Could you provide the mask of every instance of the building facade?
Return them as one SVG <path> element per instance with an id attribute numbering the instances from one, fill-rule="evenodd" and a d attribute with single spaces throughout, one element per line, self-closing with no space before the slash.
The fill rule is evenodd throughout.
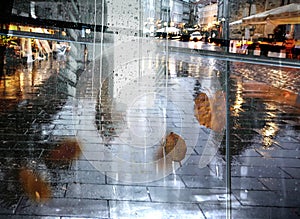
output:
<path id="1" fill-rule="evenodd" d="M 229 5 L 228 20 L 229 23 L 235 22 L 240 20 L 246 17 L 266 11 L 279 7 L 290 4 L 295 3 L 300 3 L 300 0 L 239 0 L 230 1 Z M 266 24 L 242 25 L 240 21 L 236 23 L 238 24 L 230 26 L 230 38 L 240 38 L 244 37 L 249 38 L 267 37 L 268 35 L 272 34 L 277 25 L 272 23 Z M 299 25 L 291 25 L 287 24 L 282 26 L 283 30 L 281 31 L 291 31 L 296 39 L 299 39 L 299 32 L 298 34 Z M 226 13 L 224 13 L 224 1 L 219 1 L 218 6 L 218 20 L 220 21 L 226 17 Z"/>
<path id="2" fill-rule="evenodd" d="M 213 4 L 210 4 L 206 6 L 199 8 L 198 13 L 198 24 L 203 28 L 207 28 L 209 29 L 216 25 L 218 20 L 217 17 L 218 11 L 218 7 L 217 3 Z"/>

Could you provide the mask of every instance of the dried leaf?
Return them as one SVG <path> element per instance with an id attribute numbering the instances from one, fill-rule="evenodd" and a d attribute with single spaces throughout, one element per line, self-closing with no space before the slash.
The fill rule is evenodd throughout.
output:
<path id="1" fill-rule="evenodd" d="M 63 162 L 70 161 L 76 159 L 81 155 L 81 151 L 79 143 L 76 139 L 66 139 L 59 144 L 57 148 L 50 152 L 49 157 L 48 159 L 50 160 L 63 161 Z"/>
<path id="2" fill-rule="evenodd" d="M 28 196 L 31 199 L 37 202 L 44 202 L 48 200 L 51 196 L 51 192 L 50 185 L 44 181 L 41 177 L 32 170 L 28 169 L 22 169 L 19 174 L 19 179 L 23 188 L 25 192 Z"/>
<path id="3" fill-rule="evenodd" d="M 198 120 L 199 124 L 211 129 L 219 132 L 223 129 L 225 125 L 226 111 L 225 99 L 224 95 L 222 91 L 218 91 L 214 94 L 213 98 L 209 99 L 208 96 L 204 93 L 199 93 L 195 99 L 194 112 L 195 116 Z"/>
<path id="4" fill-rule="evenodd" d="M 187 147 L 185 141 L 178 135 L 172 132 L 171 133 L 167 135 L 164 144 L 165 152 L 166 156 L 170 155 L 172 159 L 172 161 L 181 162 L 185 157 L 187 151 Z"/>

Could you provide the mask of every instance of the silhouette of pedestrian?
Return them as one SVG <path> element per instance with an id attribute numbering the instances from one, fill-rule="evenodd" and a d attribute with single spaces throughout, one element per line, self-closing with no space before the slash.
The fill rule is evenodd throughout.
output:
<path id="1" fill-rule="evenodd" d="M 5 45 L 0 45 L 0 76 L 1 78 L 4 74 L 4 65 L 5 53 L 6 49 Z"/>

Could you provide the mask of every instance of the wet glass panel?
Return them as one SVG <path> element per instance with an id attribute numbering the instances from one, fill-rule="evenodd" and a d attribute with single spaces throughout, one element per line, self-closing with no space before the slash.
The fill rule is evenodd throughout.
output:
<path id="1" fill-rule="evenodd" d="M 300 216 L 298 196 L 299 172 L 299 65 L 297 52 L 298 10 L 297 1 L 221 1 L 173 1 L 163 0 L 125 1 L 20 1 L 14 0 L 1 10 L 6 16 L 1 17 L 0 134 L 0 214 L 6 217 L 53 218 L 216 218 L 295 218 Z M 268 12 L 264 18 L 263 10 Z"/>

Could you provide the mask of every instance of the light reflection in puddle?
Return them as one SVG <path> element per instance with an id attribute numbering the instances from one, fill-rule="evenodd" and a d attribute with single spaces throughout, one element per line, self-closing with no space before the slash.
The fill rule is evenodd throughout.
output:
<path id="1" fill-rule="evenodd" d="M 272 122 L 267 122 L 267 123 L 263 129 L 262 129 L 261 133 L 263 137 L 263 143 L 264 147 L 269 147 L 273 144 L 274 140 L 273 140 L 276 136 L 279 129 L 278 125 L 276 123 Z"/>

